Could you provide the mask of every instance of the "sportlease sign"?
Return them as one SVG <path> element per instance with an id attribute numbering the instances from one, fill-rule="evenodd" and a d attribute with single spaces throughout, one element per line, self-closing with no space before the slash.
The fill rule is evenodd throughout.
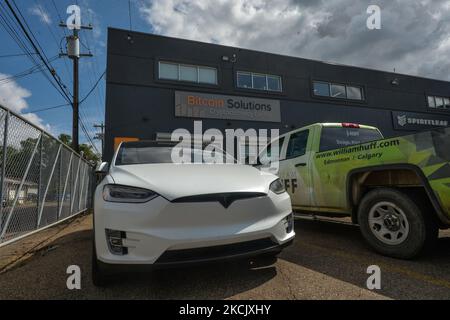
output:
<path id="1" fill-rule="evenodd" d="M 211 94 L 193 92 L 175 91 L 175 116 L 182 117 L 207 118 L 254 121 L 275 122 L 281 122 L 280 105 L 279 100 L 265 99 L 247 97 Z"/>
<path id="2" fill-rule="evenodd" d="M 401 112 L 393 111 L 392 116 L 394 128 L 397 130 L 426 130 L 433 129 L 437 127 L 446 127 L 450 125 L 450 116 L 441 115 L 433 114 L 429 114 L 406 112 Z"/>

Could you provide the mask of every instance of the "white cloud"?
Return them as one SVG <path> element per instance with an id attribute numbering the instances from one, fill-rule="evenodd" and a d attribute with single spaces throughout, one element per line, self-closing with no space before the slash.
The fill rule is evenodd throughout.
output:
<path id="1" fill-rule="evenodd" d="M 151 25 L 156 33 L 177 37 L 235 46 L 314 59 L 392 71 L 393 67 L 398 72 L 450 80 L 449 68 L 450 44 L 448 38 L 450 30 L 450 6 L 447 0 L 425 0 L 418 2 L 403 0 L 378 0 L 377 4 L 381 7 L 382 30 L 367 30 L 366 21 L 369 15 L 365 12 L 371 1 L 350 2 L 346 0 L 279 0 L 267 1 L 257 0 L 219 0 L 215 1 L 193 0 L 148 0 L 140 4 L 140 12 L 143 19 Z"/>
<path id="2" fill-rule="evenodd" d="M 14 81 L 10 81 L 0 85 L 0 98 L 2 103 L 7 107 L 13 111 L 20 113 L 29 106 L 28 105 L 25 99 L 31 97 L 31 92 L 28 90 L 20 86 Z M 0 78 L 2 79 L 10 77 L 9 75 L 0 73 Z"/>
<path id="3" fill-rule="evenodd" d="M 40 5 L 36 5 L 30 8 L 29 7 L 29 12 L 33 15 L 37 16 L 40 20 L 42 22 L 46 24 L 51 24 L 52 22 L 52 20 L 50 14 Z"/>
<path id="4" fill-rule="evenodd" d="M 21 114 L 28 120 L 44 130 L 51 132 L 51 128 L 49 124 L 45 124 L 43 120 L 37 115 L 33 113 L 25 113 L 28 106 L 26 99 L 31 96 L 31 92 L 17 84 L 15 81 L 9 81 L 9 82 L 0 84 L 0 103 L 5 107 L 16 113 Z M 4 79 L 10 76 L 6 74 L 0 73 L 0 79 Z"/>

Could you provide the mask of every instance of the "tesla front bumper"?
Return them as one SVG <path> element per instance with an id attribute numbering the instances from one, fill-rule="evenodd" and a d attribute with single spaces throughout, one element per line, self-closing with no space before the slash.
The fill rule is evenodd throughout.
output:
<path id="1" fill-rule="evenodd" d="M 136 204 L 106 202 L 96 197 L 94 220 L 96 254 L 101 266 L 116 265 L 155 265 L 165 266 L 177 264 L 184 264 L 245 257 L 268 252 L 279 251 L 292 242 L 295 236 L 290 199 L 288 193 L 278 194 L 270 193 L 269 195 L 235 201 L 227 209 L 218 202 L 171 202 L 160 196 L 146 203 Z"/>

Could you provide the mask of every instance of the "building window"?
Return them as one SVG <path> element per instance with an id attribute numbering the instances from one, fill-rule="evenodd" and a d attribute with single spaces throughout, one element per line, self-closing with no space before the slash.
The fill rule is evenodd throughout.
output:
<path id="1" fill-rule="evenodd" d="M 217 84 L 217 69 L 212 67 L 199 66 L 193 65 L 180 64 L 168 62 L 159 62 L 159 79 L 171 80 L 191 82 L 197 83 L 212 84 Z"/>
<path id="2" fill-rule="evenodd" d="M 253 89 L 265 91 L 274 91 L 281 92 L 282 90 L 281 77 L 279 76 L 271 75 L 237 71 L 237 86 L 240 88 Z"/>
<path id="3" fill-rule="evenodd" d="M 350 86 L 346 86 L 346 91 L 348 100 L 349 99 L 357 100 L 361 100 L 363 99 L 362 95 L 362 91 L 360 87 Z"/>
<path id="4" fill-rule="evenodd" d="M 450 109 L 450 99 L 449 97 L 431 96 L 427 96 L 428 106 L 428 107 L 432 108 L 441 109 Z"/>
<path id="5" fill-rule="evenodd" d="M 321 96 L 329 97 L 330 95 L 330 87 L 329 83 L 319 82 L 314 82 L 314 95 Z"/>
<path id="6" fill-rule="evenodd" d="M 252 77 L 251 73 L 243 73 L 239 72 L 237 75 L 237 83 L 238 87 L 243 88 L 252 88 Z"/>
<path id="7" fill-rule="evenodd" d="M 273 91 L 277 91 L 281 92 L 281 78 L 278 76 L 269 76 L 268 74 L 267 79 L 268 90 Z"/>
<path id="8" fill-rule="evenodd" d="M 206 83 L 217 84 L 217 69 L 208 67 L 200 67 L 198 68 L 199 72 L 199 83 Z"/>
<path id="9" fill-rule="evenodd" d="M 363 91 L 361 87 L 342 84 L 324 82 L 318 81 L 313 81 L 313 92 L 315 96 L 329 97 L 342 99 L 357 100 L 363 100 Z"/>
<path id="10" fill-rule="evenodd" d="M 163 63 L 160 62 L 159 67 L 159 77 L 162 79 L 178 80 L 179 73 L 177 64 Z"/>
<path id="11" fill-rule="evenodd" d="M 331 97 L 338 98 L 346 98 L 346 90 L 344 85 L 332 84 L 331 85 Z"/>

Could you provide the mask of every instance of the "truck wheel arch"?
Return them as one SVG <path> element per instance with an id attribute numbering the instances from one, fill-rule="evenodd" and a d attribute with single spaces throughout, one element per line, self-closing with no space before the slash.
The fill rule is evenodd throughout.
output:
<path id="1" fill-rule="evenodd" d="M 348 173 L 346 181 L 347 201 L 352 214 L 352 222 L 357 224 L 357 213 L 358 205 L 365 193 L 369 190 L 378 186 L 376 184 L 370 185 L 364 185 L 371 179 L 373 183 L 379 181 L 381 186 L 399 187 L 398 183 L 401 179 L 405 184 L 400 185 L 403 188 L 413 187 L 417 189 L 422 188 L 426 197 L 430 202 L 436 217 L 441 227 L 446 228 L 450 227 L 450 219 L 444 215 L 440 205 L 426 177 L 418 166 L 410 164 L 397 164 L 393 165 L 388 165 L 372 166 L 354 169 Z M 391 180 L 385 182 L 386 179 Z"/>

